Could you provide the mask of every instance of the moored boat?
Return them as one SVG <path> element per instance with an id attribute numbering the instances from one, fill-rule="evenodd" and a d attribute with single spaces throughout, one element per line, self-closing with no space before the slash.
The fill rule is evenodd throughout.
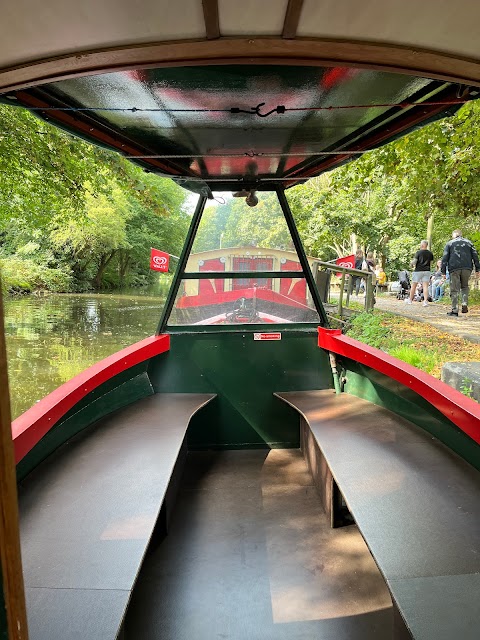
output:
<path id="1" fill-rule="evenodd" d="M 175 307 L 175 316 L 177 324 L 225 324 L 301 322 L 306 320 L 314 322 L 319 318 L 307 290 L 305 278 L 295 278 L 291 273 L 289 278 L 276 279 L 269 277 L 250 277 L 246 278 L 187 280 Z M 186 264 L 186 272 L 250 272 L 301 271 L 301 266 L 296 252 L 279 249 L 246 246 L 211 250 L 191 254 Z M 316 261 L 309 257 L 308 262 L 312 272 Z"/>

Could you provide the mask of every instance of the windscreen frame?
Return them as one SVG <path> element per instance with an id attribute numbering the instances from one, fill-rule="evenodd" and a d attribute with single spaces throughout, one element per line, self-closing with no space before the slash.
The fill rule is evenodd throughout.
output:
<path id="1" fill-rule="evenodd" d="M 177 332 L 187 331 L 195 332 L 199 325 L 190 324 L 184 325 L 170 325 L 169 322 L 182 281 L 187 280 L 226 280 L 234 278 L 262 278 L 281 279 L 290 278 L 305 279 L 307 289 L 313 303 L 313 310 L 317 312 L 320 326 L 329 327 L 328 319 L 324 308 L 299 234 L 287 199 L 284 190 L 280 185 L 273 190 L 276 194 L 300 263 L 301 269 L 297 271 L 220 271 L 185 271 L 199 227 L 208 197 L 213 195 L 205 191 L 199 195 L 191 223 L 159 324 L 157 331 L 157 336 L 173 329 Z M 303 322 L 276 323 L 275 328 L 280 327 L 297 328 L 317 325 L 317 323 Z M 237 330 L 244 331 L 245 327 L 252 328 L 264 328 L 270 326 L 264 323 L 259 324 L 237 325 Z M 210 331 L 216 331 L 220 327 L 213 328 L 209 326 Z"/>

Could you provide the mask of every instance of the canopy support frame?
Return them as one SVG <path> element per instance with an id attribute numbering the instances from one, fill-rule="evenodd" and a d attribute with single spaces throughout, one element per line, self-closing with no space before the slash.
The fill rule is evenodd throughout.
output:
<path id="1" fill-rule="evenodd" d="M 204 192 L 199 196 L 189 229 L 187 235 L 182 252 L 179 259 L 171 287 L 168 295 L 165 304 L 159 324 L 156 335 L 160 335 L 164 332 L 176 299 L 180 285 L 193 244 L 194 240 L 196 236 L 208 196 Z"/>
<path id="2" fill-rule="evenodd" d="M 298 256 L 307 285 L 310 291 L 315 308 L 319 315 L 322 327 L 329 327 L 329 322 L 318 292 L 308 261 L 296 224 L 283 188 L 277 186 L 276 190 L 277 196 Z"/>
<path id="3" fill-rule="evenodd" d="M 11 417 L 6 346 L 4 323 L 3 298 L 0 293 L 0 541 L 0 581 L 3 576 L 3 597 L 0 589 L 0 607 L 5 607 L 9 640 L 28 640 L 28 633 L 25 596 L 21 556 L 18 507 L 17 486 L 15 467 L 14 449 L 11 426 Z"/>

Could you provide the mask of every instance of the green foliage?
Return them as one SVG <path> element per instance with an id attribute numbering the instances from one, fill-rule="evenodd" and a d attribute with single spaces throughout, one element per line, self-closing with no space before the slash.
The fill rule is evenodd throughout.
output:
<path id="1" fill-rule="evenodd" d="M 480 346 L 467 340 L 443 332 L 430 325 L 408 318 L 376 310 L 372 313 L 363 313 L 353 319 L 345 329 L 346 333 L 351 337 L 381 350 L 430 374 L 440 378 L 443 365 L 447 362 L 458 362 L 470 361 L 477 362 L 480 358 Z M 468 380 L 464 386 L 468 391 Z"/>
<path id="2" fill-rule="evenodd" d="M 429 352 L 425 350 L 418 349 L 417 347 L 406 345 L 403 345 L 390 349 L 389 354 L 403 361 L 428 373 L 432 373 L 437 363 L 437 355 L 433 352 Z"/>
<path id="3" fill-rule="evenodd" d="M 258 194 L 259 204 L 255 207 L 249 207 L 245 202 L 245 198 L 231 198 L 224 204 L 206 207 L 193 248 L 193 252 L 197 252 L 226 247 L 253 246 L 278 249 L 293 250 L 293 243 L 277 198 L 275 194 Z"/>
<path id="4" fill-rule="evenodd" d="M 474 289 L 469 291 L 469 303 L 472 305 L 480 305 L 480 289 Z"/>
<path id="5" fill-rule="evenodd" d="M 93 146 L 62 132 L 23 110 L 0 104 L 0 169 L 2 176 L 0 183 L 0 256 L 3 266 L 3 288 L 12 291 L 30 291 L 40 288 L 61 291 L 110 288 L 132 284 L 146 284 L 156 277 L 149 270 L 149 253 L 152 246 L 179 255 L 190 219 L 183 207 L 186 193 L 171 181 L 147 173 L 118 155 Z"/>
<path id="6" fill-rule="evenodd" d="M 396 277 L 396 272 L 409 267 L 411 259 L 420 242 L 427 234 L 427 219 L 433 221 L 432 251 L 437 258 L 441 257 L 445 243 L 450 239 L 452 230 L 460 226 L 464 234 L 479 245 L 478 219 L 480 211 L 480 103 L 470 102 L 451 117 L 435 122 L 377 150 L 367 153 L 355 161 L 288 191 L 288 197 L 307 252 L 326 260 L 350 253 L 358 246 L 365 251 L 374 251 L 390 277 Z"/>
<path id="7" fill-rule="evenodd" d="M 23 259 L 17 256 L 13 256 L 0 260 L 1 273 L 2 279 L 2 290 L 5 292 L 30 292 L 41 289 L 44 289 L 57 292 L 63 292 L 71 290 L 72 280 L 71 274 L 59 268 L 51 268 L 37 263 L 31 259 Z"/>
<path id="8" fill-rule="evenodd" d="M 473 398 L 473 382 L 471 379 L 467 378 L 463 378 L 460 388 L 461 393 L 471 398 Z"/>
<path id="9" fill-rule="evenodd" d="M 389 328 L 382 325 L 382 321 L 380 316 L 368 312 L 364 312 L 352 318 L 348 331 L 349 336 L 377 348 L 382 348 L 383 345 L 390 332 Z"/>

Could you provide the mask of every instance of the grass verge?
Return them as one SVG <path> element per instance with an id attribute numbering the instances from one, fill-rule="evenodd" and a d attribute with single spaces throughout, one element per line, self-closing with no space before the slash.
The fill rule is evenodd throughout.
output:
<path id="1" fill-rule="evenodd" d="M 351 337 L 377 348 L 440 379 L 441 369 L 446 362 L 461 361 L 480 361 L 480 345 L 441 331 L 428 324 L 422 323 L 392 314 L 376 310 L 375 313 L 362 313 L 358 315 L 349 322 L 345 332 Z"/>

